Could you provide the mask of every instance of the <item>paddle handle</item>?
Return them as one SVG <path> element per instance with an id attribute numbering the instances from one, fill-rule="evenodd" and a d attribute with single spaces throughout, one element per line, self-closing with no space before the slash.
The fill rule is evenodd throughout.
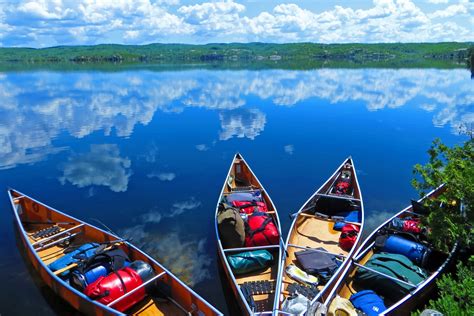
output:
<path id="1" fill-rule="evenodd" d="M 54 274 L 57 275 L 58 275 L 64 272 L 73 268 L 77 267 L 78 265 L 77 263 L 73 263 L 61 269 L 54 271 Z"/>

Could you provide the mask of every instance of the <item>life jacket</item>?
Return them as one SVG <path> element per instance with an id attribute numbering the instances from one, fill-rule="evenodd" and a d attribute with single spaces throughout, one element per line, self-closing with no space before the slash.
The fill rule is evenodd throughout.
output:
<path id="1" fill-rule="evenodd" d="M 245 244 L 246 247 L 259 246 L 274 245 L 279 243 L 279 233 L 277 228 L 273 222 L 272 217 L 264 213 L 259 212 L 255 212 L 249 216 L 245 226 L 246 227 Z"/>
<path id="2" fill-rule="evenodd" d="M 360 230 L 359 226 L 352 224 L 347 224 L 342 228 L 341 233 L 339 240 L 339 247 L 344 250 L 346 251 L 350 251 L 354 245 L 357 239 L 358 234 Z"/>
<path id="3" fill-rule="evenodd" d="M 268 210 L 266 205 L 264 202 L 246 201 L 239 201 L 235 200 L 231 202 L 233 206 L 239 208 L 241 212 L 243 212 L 247 214 L 251 214 L 256 211 L 258 211 L 266 213 Z"/>
<path id="4" fill-rule="evenodd" d="M 83 293 L 92 299 L 106 305 L 141 285 L 143 282 L 138 273 L 133 269 L 129 267 L 125 267 L 104 277 L 103 276 L 99 277 L 96 281 L 90 284 L 85 289 Z M 115 304 L 111 307 L 121 312 L 125 311 L 140 301 L 145 297 L 145 288 L 143 287 Z"/>

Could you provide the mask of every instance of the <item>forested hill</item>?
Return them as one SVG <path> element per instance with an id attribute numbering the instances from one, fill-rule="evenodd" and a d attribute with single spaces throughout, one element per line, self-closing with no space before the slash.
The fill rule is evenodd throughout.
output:
<path id="1" fill-rule="evenodd" d="M 75 64 L 118 63 L 188 64 L 201 63 L 212 63 L 268 65 L 286 65 L 298 68 L 308 68 L 322 66 L 361 66 L 427 67 L 431 66 L 452 67 L 465 67 L 474 43 L 407 43 L 377 44 L 326 44 L 304 43 L 282 44 L 252 43 L 208 44 L 204 45 L 170 44 L 128 45 L 105 44 L 92 46 L 62 46 L 38 49 L 30 48 L 0 48 L 0 65 L 14 64 L 75 63 Z"/>

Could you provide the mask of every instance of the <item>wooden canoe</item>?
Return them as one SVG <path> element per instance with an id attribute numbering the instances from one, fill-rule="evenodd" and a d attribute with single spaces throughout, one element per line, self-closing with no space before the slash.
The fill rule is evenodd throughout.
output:
<path id="1" fill-rule="evenodd" d="M 140 315 L 223 315 L 219 312 L 155 260 L 128 242 L 108 232 L 56 210 L 20 192 L 10 189 L 8 193 L 16 222 L 20 233 L 20 237 L 27 253 L 27 257 L 41 276 L 43 280 L 55 293 L 80 312 L 89 315 L 125 315 L 113 308 L 116 303 L 112 302 L 107 306 L 92 300 L 57 276 L 61 270 L 53 272 L 46 266 L 50 263 L 64 255 L 65 248 L 60 245 L 66 241 L 70 241 L 72 245 L 79 245 L 88 242 L 94 242 L 108 244 L 112 243 L 124 250 L 131 260 L 141 260 L 147 263 L 153 268 L 155 276 L 141 285 L 153 286 L 159 284 L 161 288 L 166 288 L 165 299 L 159 299 L 148 295 L 143 300 L 127 310 L 127 314 Z M 35 232 L 54 226 L 57 233 L 48 237 L 35 238 Z"/>
<path id="2" fill-rule="evenodd" d="M 393 219 L 398 218 L 402 219 L 406 217 L 416 218 L 422 215 L 413 212 L 413 208 L 411 204 L 383 223 L 367 237 L 343 273 L 335 286 L 326 299 L 325 305 L 329 306 L 331 302 L 337 295 L 344 298 L 349 299 L 352 294 L 364 290 L 370 290 L 370 288 L 363 288 L 354 281 L 354 276 L 358 269 L 364 269 L 359 265 L 364 265 L 372 256 L 375 252 L 375 239 L 380 231 L 388 228 Z M 435 281 L 451 262 L 457 248 L 457 244 L 455 244 L 449 253 L 444 253 L 436 251 L 431 252 L 429 259 L 428 277 L 422 282 L 418 284 L 405 296 L 399 300 L 392 302 L 385 300 L 384 303 L 387 309 L 382 315 L 409 315 L 421 303 L 425 303 L 427 297 L 433 289 L 435 285 Z M 441 186 L 432 191 L 417 202 L 420 202 L 425 199 L 436 197 L 445 190 L 445 186 Z"/>
<path id="3" fill-rule="evenodd" d="M 286 274 L 286 268 L 290 265 L 299 266 L 295 253 L 303 250 L 322 248 L 329 253 L 337 255 L 341 263 L 330 279 L 324 284 L 318 284 L 317 288 L 319 292 L 313 297 L 309 297 L 312 302 L 322 301 L 335 284 L 338 277 L 342 272 L 355 252 L 360 242 L 363 228 L 364 208 L 360 189 L 353 160 L 350 156 L 343 162 L 329 178 L 302 206 L 298 212 L 292 215 L 293 219 L 285 245 L 286 256 L 282 260 L 278 278 L 278 314 L 286 315 L 282 306 L 283 302 L 291 293 L 287 290 L 291 284 L 298 285 L 302 285 Z M 350 223 L 359 227 L 360 231 L 353 247 L 348 251 L 341 249 L 339 243 L 340 232 L 333 229 L 334 225 L 338 220 L 342 224 Z M 350 189 L 345 193 L 335 193 L 335 186 L 340 180 L 342 175 L 346 175 L 350 172 Z M 341 210 L 355 210 L 359 212 L 357 221 L 350 222 L 341 217 Z"/>
<path id="4" fill-rule="evenodd" d="M 219 231 L 217 218 L 220 204 L 224 200 L 227 195 L 233 192 L 251 192 L 255 190 L 260 190 L 264 201 L 266 204 L 268 212 L 277 228 L 281 238 L 281 234 L 280 223 L 277 211 L 270 197 L 248 165 L 238 152 L 234 157 L 217 203 L 215 227 L 216 231 L 219 258 L 238 303 L 243 313 L 247 315 L 271 314 L 275 307 L 275 284 L 281 259 L 281 244 L 255 247 L 225 248 L 221 239 Z M 267 267 L 265 270 L 238 275 L 234 274 L 229 264 L 226 256 L 246 251 L 258 250 L 259 249 L 265 249 L 273 255 L 274 260 L 271 266 Z M 271 289 L 252 296 L 252 298 L 255 303 L 255 308 L 251 308 L 244 295 L 241 288 L 245 282 L 265 282 L 271 284 Z"/>

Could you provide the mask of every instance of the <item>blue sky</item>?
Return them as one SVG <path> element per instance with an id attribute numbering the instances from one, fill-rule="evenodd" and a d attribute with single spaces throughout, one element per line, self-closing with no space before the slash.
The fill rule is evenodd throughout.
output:
<path id="1" fill-rule="evenodd" d="M 428 42 L 451 41 L 474 41 L 474 1 L 470 0 L 354 0 L 318 1 L 314 0 L 290 1 L 262 0 L 214 1 L 162 0 L 24 0 L 9 1 L 0 0 L 0 46 L 45 47 L 59 45 L 84 45 L 106 43 L 135 44 L 146 44 L 156 42 L 171 43 L 248 42 L 303 42 L 336 43 L 359 42 L 365 43 L 384 42 Z"/>

